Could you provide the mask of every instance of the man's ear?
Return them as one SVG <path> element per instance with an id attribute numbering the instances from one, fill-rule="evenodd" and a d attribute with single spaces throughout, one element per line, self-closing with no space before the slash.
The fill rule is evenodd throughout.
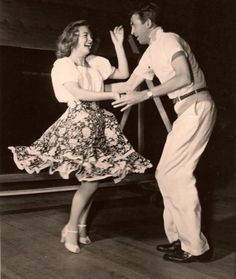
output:
<path id="1" fill-rule="evenodd" d="M 145 22 L 145 23 L 147 27 L 147 28 L 151 28 L 153 25 L 152 21 L 150 21 L 152 20 L 148 18 Z"/>

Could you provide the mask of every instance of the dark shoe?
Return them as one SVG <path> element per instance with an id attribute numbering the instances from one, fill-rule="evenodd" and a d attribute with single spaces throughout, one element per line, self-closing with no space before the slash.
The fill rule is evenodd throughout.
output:
<path id="1" fill-rule="evenodd" d="M 180 249 L 175 251 L 164 255 L 163 258 L 165 260 L 175 262 L 183 263 L 198 262 L 207 262 L 211 260 L 212 256 L 212 251 L 210 250 L 207 251 L 203 254 L 198 256 L 194 256 L 189 253 Z"/>
<path id="2" fill-rule="evenodd" d="M 156 249 L 159 251 L 167 253 L 170 252 L 175 252 L 173 251 L 181 249 L 181 244 L 179 240 L 173 242 L 169 244 L 167 244 L 157 245 Z"/>

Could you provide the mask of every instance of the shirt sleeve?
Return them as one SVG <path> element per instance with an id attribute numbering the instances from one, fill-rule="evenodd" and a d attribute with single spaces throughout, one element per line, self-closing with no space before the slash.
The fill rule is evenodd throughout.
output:
<path id="1" fill-rule="evenodd" d="M 144 78 L 144 79 L 151 80 L 154 78 L 154 73 L 151 67 L 150 59 L 148 53 L 149 50 L 147 49 L 142 56 L 136 68 L 134 69 L 133 73 Z"/>
<path id="2" fill-rule="evenodd" d="M 169 62 L 171 63 L 174 56 L 177 52 L 183 51 L 187 57 L 187 53 L 185 50 L 182 42 L 180 37 L 173 33 L 166 33 L 163 37 L 161 42 L 162 50 Z"/>
<path id="3" fill-rule="evenodd" d="M 89 61 L 90 65 L 93 65 L 91 66 L 97 69 L 97 70 L 100 74 L 103 80 L 105 80 L 109 78 L 114 72 L 116 69 L 115 67 L 111 65 L 109 60 L 103 57 L 99 56 L 93 56 Z"/>
<path id="4" fill-rule="evenodd" d="M 55 82 L 62 85 L 67 82 L 77 82 L 78 76 L 77 70 L 76 69 L 71 61 L 67 58 L 63 58 L 55 61 L 52 71 L 52 76 L 53 82 Z"/>

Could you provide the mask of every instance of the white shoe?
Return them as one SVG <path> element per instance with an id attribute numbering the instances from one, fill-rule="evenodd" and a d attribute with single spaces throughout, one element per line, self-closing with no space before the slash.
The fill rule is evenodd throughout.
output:
<path id="1" fill-rule="evenodd" d="M 92 241 L 90 239 L 88 235 L 82 236 L 81 236 L 83 228 L 86 229 L 86 226 L 88 225 L 84 224 L 78 224 L 79 232 L 79 242 L 86 245 L 91 244 Z"/>
<path id="2" fill-rule="evenodd" d="M 63 229 L 61 233 L 61 243 L 64 243 L 66 249 L 73 253 L 79 253 L 80 251 L 80 250 L 79 246 L 68 242 L 66 238 L 67 238 L 67 234 L 70 233 L 78 234 L 78 231 L 72 231 L 68 230 L 68 223 Z"/>

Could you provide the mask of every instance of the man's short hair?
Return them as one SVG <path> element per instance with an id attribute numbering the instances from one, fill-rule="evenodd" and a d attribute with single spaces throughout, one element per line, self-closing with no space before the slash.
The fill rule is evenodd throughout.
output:
<path id="1" fill-rule="evenodd" d="M 161 24 L 161 3 L 146 1 L 144 1 L 131 10 L 130 15 L 131 16 L 135 14 L 139 15 L 140 19 L 142 22 L 143 23 L 148 19 L 149 19 L 158 26 L 162 25 Z"/>

